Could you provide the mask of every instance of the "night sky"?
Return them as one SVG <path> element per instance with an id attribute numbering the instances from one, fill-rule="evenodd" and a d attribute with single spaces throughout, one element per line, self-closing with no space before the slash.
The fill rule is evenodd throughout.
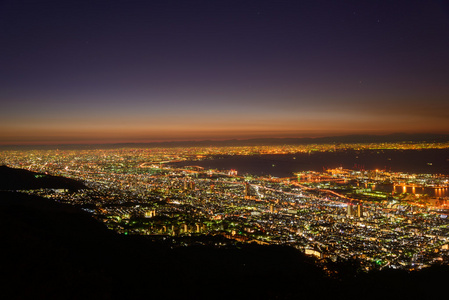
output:
<path id="1" fill-rule="evenodd" d="M 196 1 L 132 1 L 5 0 L 0 2 L 0 144 L 94 143 L 247 138 L 262 137 L 313 137 L 351 134 L 426 133 L 449 133 L 449 5 L 447 1 L 362 1 L 262 1 Z"/>

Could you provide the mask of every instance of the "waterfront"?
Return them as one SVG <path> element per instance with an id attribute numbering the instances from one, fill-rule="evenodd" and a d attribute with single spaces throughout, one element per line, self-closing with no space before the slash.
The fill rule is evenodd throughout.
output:
<path id="1" fill-rule="evenodd" d="M 194 164 L 209 169 L 216 169 L 223 170 L 236 169 L 241 175 L 245 173 L 264 176 L 271 175 L 277 177 L 292 177 L 294 172 L 305 171 L 321 171 L 341 167 L 346 169 L 369 170 L 383 170 L 395 172 L 420 173 L 427 174 L 449 174 L 449 149 L 396 150 L 351 150 L 331 152 L 329 151 L 323 152 L 313 151 L 305 153 L 285 154 L 241 155 L 214 155 L 207 159 L 196 161 L 185 161 L 173 163 L 174 166 L 186 166 Z"/>
<path id="2" fill-rule="evenodd" d="M 353 150 L 333 152 L 315 152 L 288 154 L 239 155 L 215 155 L 202 160 L 174 162 L 169 165 L 180 167 L 195 165 L 206 169 L 229 170 L 234 169 L 240 174 L 251 174 L 261 176 L 272 176 L 282 178 L 295 178 L 295 172 L 306 171 L 324 172 L 329 169 L 340 168 L 358 170 L 380 170 L 392 172 L 400 172 L 414 174 L 449 174 L 449 149 L 422 149 L 420 150 Z M 425 194 L 434 197 L 449 197 L 449 188 L 444 188 L 395 186 L 394 184 L 378 184 L 369 186 L 373 190 L 391 193 Z"/>
<path id="3" fill-rule="evenodd" d="M 371 185 L 370 188 L 374 191 L 380 191 L 395 194 L 400 193 L 418 195 L 428 195 L 432 197 L 449 197 L 449 188 L 434 188 L 418 187 L 414 187 L 410 186 L 408 187 L 391 185 L 392 184 L 379 184 L 377 185 Z"/>

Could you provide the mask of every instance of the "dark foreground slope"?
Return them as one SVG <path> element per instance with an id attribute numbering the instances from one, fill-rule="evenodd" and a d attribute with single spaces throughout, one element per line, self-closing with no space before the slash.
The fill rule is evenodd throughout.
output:
<path id="1" fill-rule="evenodd" d="M 0 189 L 9 191 L 0 191 L 0 229 L 2 256 L 0 267 L 1 277 L 0 298 L 17 299 L 83 299 L 87 298 L 112 299 L 138 297 L 153 299 L 204 299 L 217 298 L 221 299 L 262 298 L 297 298 L 298 294 L 311 290 L 321 293 L 324 277 L 320 269 L 315 266 L 311 260 L 293 249 L 285 247 L 265 247 L 253 245 L 218 249 L 204 246 L 173 248 L 168 244 L 156 243 L 140 236 L 120 236 L 108 230 L 85 212 L 75 207 L 54 202 L 50 200 L 11 191 L 17 189 L 39 188 L 40 177 L 31 172 L 1 167 L 0 172 Z M 57 178 L 48 177 L 41 187 L 76 188 L 78 183 Z"/>
<path id="2" fill-rule="evenodd" d="M 0 285 L 0 298 L 5 299 L 198 299 L 305 299 L 314 298 L 377 299 L 381 298 L 412 299 L 437 296 L 443 289 L 449 273 L 446 267 L 437 267 L 413 274 L 388 271 L 356 276 L 355 270 L 350 264 L 342 264 L 337 266 L 342 276 L 341 280 L 327 279 L 311 259 L 288 247 L 265 247 L 253 245 L 222 249 L 199 246 L 170 249 L 170 245 L 152 242 L 140 236 L 120 236 L 107 230 L 88 215 L 74 207 L 57 203 L 41 198 L 13 192 L 2 191 L 0 195 L 0 227 L 2 256 L 0 270 L 3 279 Z"/>
<path id="3" fill-rule="evenodd" d="M 278 296 L 295 298 L 300 293 L 313 290 L 318 294 L 323 294 L 322 287 L 327 285 L 321 271 L 298 252 L 290 248 L 278 247 L 244 246 L 240 248 L 224 249 L 216 249 L 205 247 L 188 247 L 172 249 L 167 245 L 150 242 L 142 237 L 119 236 L 109 231 L 85 214 L 72 207 L 51 202 L 45 199 L 11 192 L 0 192 L 0 223 L 3 253 L 1 272 L 6 275 L 6 280 L 2 282 L 1 294 L 12 292 L 17 298 L 35 299 L 40 298 L 79 299 L 89 297 L 104 299 L 113 298 L 128 298 L 132 296 L 141 296 L 147 298 L 201 299 L 218 298 L 274 298 Z"/>
<path id="4" fill-rule="evenodd" d="M 72 179 L 44 174 L 40 173 L 36 173 L 21 169 L 16 169 L 10 168 L 6 166 L 0 165 L 0 190 L 20 190 L 33 189 L 48 188 L 61 189 L 76 190 L 86 188 L 82 183 Z"/>

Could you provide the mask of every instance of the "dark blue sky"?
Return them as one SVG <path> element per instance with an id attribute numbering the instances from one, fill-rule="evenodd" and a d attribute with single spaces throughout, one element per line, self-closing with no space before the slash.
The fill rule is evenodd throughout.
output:
<path id="1" fill-rule="evenodd" d="M 0 3 L 0 144 L 142 141 L 160 140 L 322 136 L 355 133 L 430 132 L 449 133 L 449 4 L 445 1 L 133 1 L 31 1 L 11 0 Z"/>

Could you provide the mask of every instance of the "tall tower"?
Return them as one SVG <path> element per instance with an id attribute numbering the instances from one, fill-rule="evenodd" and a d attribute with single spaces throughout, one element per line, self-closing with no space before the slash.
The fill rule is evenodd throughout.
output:
<path id="1" fill-rule="evenodd" d="M 245 197 L 249 197 L 250 195 L 250 187 L 249 183 L 246 182 L 245 184 L 245 188 L 244 195 Z"/>
<path id="2" fill-rule="evenodd" d="M 347 208 L 347 216 L 353 216 L 353 207 L 351 206 L 354 206 L 350 203 L 348 203 Z"/>
<path id="3" fill-rule="evenodd" d="M 363 207 L 361 203 L 357 205 L 357 216 L 360 218 L 364 217 L 363 216 Z"/>

